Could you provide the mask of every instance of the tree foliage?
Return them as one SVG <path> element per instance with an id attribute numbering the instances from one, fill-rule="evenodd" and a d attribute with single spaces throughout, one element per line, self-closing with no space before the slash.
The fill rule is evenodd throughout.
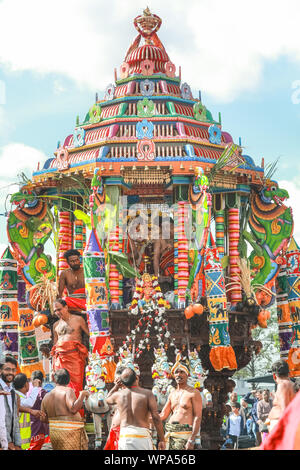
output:
<path id="1" fill-rule="evenodd" d="M 271 369 L 273 363 L 280 358 L 280 350 L 277 317 L 277 309 L 275 305 L 270 309 L 271 313 L 271 317 L 268 323 L 268 328 L 264 329 L 258 326 L 252 330 L 252 336 L 253 340 L 261 342 L 263 346 L 261 352 L 257 355 L 253 354 L 251 359 L 248 365 L 239 371 L 235 373 L 233 378 L 243 379 L 266 375 L 270 373 Z"/>

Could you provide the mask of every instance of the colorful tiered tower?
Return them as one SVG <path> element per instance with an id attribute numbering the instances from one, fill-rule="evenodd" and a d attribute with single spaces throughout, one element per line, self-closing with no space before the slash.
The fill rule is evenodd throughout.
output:
<path id="1" fill-rule="evenodd" d="M 92 347 L 101 354 L 102 348 L 112 350 L 110 339 L 116 350 L 127 341 L 131 343 L 134 351 L 135 338 L 128 338 L 134 321 L 123 302 L 136 279 L 134 256 L 142 260 L 137 269 L 152 274 L 155 240 L 133 246 L 127 232 L 129 224 L 144 212 L 148 231 L 149 212 L 156 211 L 160 219 L 167 218 L 174 223 L 174 234 L 170 237 L 173 250 L 169 273 L 173 283 L 165 291 L 172 305 L 168 319 L 177 348 L 184 351 L 188 341 L 190 349 L 196 348 L 204 366 L 209 372 L 206 385 L 214 396 L 215 410 L 204 413 L 203 428 L 211 434 L 219 428 L 223 415 L 223 408 L 230 386 L 229 375 L 248 364 L 258 346 L 252 339 L 250 332 L 257 319 L 251 312 L 238 311 L 245 300 L 239 280 L 240 271 L 238 258 L 244 255 L 245 236 L 255 250 L 250 256 L 251 267 L 256 269 L 255 283 L 272 287 L 293 231 L 292 211 L 281 203 L 289 195 L 264 176 L 264 165 L 257 166 L 249 155 L 242 155 L 242 149 L 222 127 L 220 115 L 215 119 L 199 97 L 194 97 L 190 86 L 181 80 L 181 68 L 173 63 L 157 34 L 163 21 L 147 9 L 133 21 L 137 33 L 111 83 L 106 86 L 103 100 L 97 95 L 83 120 L 77 118 L 74 130 L 33 175 L 31 190 L 44 199 L 51 208 L 56 197 L 60 223 L 58 261 L 58 274 L 67 266 L 62 254 L 70 247 L 84 250 L 83 224 L 73 218 L 76 209 L 92 209 L 92 235 L 84 253 L 85 276 L 87 283 L 87 305 Z M 299 326 L 298 310 L 290 291 L 286 302 L 292 307 L 293 333 L 293 360 L 298 358 L 299 348 L 298 338 Z M 140 353 L 139 363 L 142 383 L 151 386 L 151 364 Z M 188 323 L 183 311 L 190 299 L 203 304 L 199 314 Z M 215 224 L 216 247 L 208 265 L 207 258 L 213 246 L 206 246 L 213 220 Z M 195 244 L 191 243 L 184 227 L 191 208 Z M 205 193 L 209 193 L 209 222 L 203 224 Z M 290 290 L 298 285 L 298 270 L 294 277 L 287 273 Z M 192 287 L 196 276 L 200 278 L 194 298 Z M 229 289 L 224 283 L 227 277 L 236 284 Z M 228 361 L 225 365 L 220 353 L 223 347 Z M 194 184 L 195 175 L 201 175 L 201 184 Z M 173 346 L 166 336 L 168 355 Z M 85 188 L 93 188 L 90 202 Z M 14 218 L 8 230 L 14 230 L 17 225 Z M 249 219 L 252 236 L 245 231 Z M 85 214 L 80 214 L 85 223 L 90 218 Z M 292 374 L 299 375 L 299 368 L 295 366 Z M 197 217 L 194 212 L 200 207 L 202 211 Z M 201 268 L 206 255 L 205 271 Z M 288 351 L 284 348 L 283 354 L 288 358 Z M 116 214 L 116 221 L 112 222 L 112 214 Z M 24 261 L 27 274 L 27 257 Z M 217 443 L 218 435 L 211 440 Z"/>

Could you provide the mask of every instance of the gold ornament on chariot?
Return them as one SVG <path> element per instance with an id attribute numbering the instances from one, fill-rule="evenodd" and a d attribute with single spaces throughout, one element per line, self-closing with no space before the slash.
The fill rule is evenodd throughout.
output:
<path id="1" fill-rule="evenodd" d="M 253 260 L 254 263 L 257 268 L 260 269 L 264 266 L 265 262 L 265 260 L 263 256 L 255 256 Z"/>
<path id="2" fill-rule="evenodd" d="M 272 234 L 279 234 L 281 230 L 281 226 L 278 223 L 278 219 L 276 219 L 272 221 L 271 226 L 271 230 Z"/>

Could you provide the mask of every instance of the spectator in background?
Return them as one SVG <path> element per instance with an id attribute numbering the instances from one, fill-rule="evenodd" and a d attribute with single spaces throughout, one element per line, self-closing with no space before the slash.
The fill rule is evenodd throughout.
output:
<path id="1" fill-rule="evenodd" d="M 42 414 L 39 410 L 33 410 L 32 407 L 36 399 L 39 389 L 39 382 L 36 378 L 32 383 L 33 387 L 29 395 L 30 396 L 26 396 L 29 390 L 29 382 L 26 375 L 22 373 L 15 375 L 13 383 L 14 387 L 19 398 L 18 401 L 19 414 L 20 432 L 22 444 L 21 445 L 22 450 L 28 450 L 30 446 L 31 436 L 31 422 L 30 418 L 31 414 L 38 417 Z"/>
<path id="2" fill-rule="evenodd" d="M 265 439 L 265 434 L 268 433 L 268 429 L 266 423 L 265 423 L 270 412 L 272 408 L 272 402 L 270 399 L 270 391 L 268 390 L 264 390 L 262 396 L 262 400 L 259 401 L 257 405 L 257 414 L 258 420 L 257 422 L 259 426 L 259 430 L 261 434 L 261 440 Z"/>
<path id="3" fill-rule="evenodd" d="M 6 392 L 2 390 L 0 390 L 0 450 L 8 450 L 8 446 L 6 428 L 5 420 L 6 416 L 4 398 L 4 396 L 9 394 L 9 392 Z M 0 367 L 3 367 L 2 366 L 5 361 L 5 357 L 3 353 L 3 349 L 1 343 L 0 344 Z"/>
<path id="4" fill-rule="evenodd" d="M 252 405 L 251 412 L 250 410 L 250 415 L 252 419 L 252 432 L 254 435 L 258 446 L 259 445 L 261 444 L 261 436 L 259 431 L 257 412 L 257 406 L 258 402 L 262 399 L 262 392 L 259 390 L 252 390 L 250 393 L 246 394 L 244 398 L 245 402 L 251 405 Z"/>
<path id="5" fill-rule="evenodd" d="M 7 434 L 8 448 L 10 450 L 21 450 L 21 440 L 19 423 L 17 402 L 15 390 L 12 387 L 12 383 L 15 377 L 17 368 L 17 362 L 12 356 L 6 355 L 4 359 L 4 363 L 0 365 L 0 390 L 7 392 L 9 393 L 4 396 L 5 416 L 6 434 Z"/>
<path id="6" fill-rule="evenodd" d="M 4 396 L 7 392 L 5 392 L 1 391 L 0 396 L 0 450 L 8 450 L 8 445 L 6 431 L 5 419 L 6 415 L 5 409 Z"/>
<path id="7" fill-rule="evenodd" d="M 50 442 L 49 433 L 49 425 L 46 423 L 41 421 L 39 417 L 31 414 L 31 439 L 30 446 L 29 450 L 41 450 L 43 444 Z M 35 401 L 32 407 L 33 410 L 41 411 L 41 404 L 43 399 L 47 392 L 42 386 L 43 385 L 44 377 L 42 372 L 38 370 L 32 372 L 31 379 L 34 384 L 36 380 L 38 384 L 38 393 Z"/>
<path id="8" fill-rule="evenodd" d="M 243 427 L 242 434 L 246 434 L 247 433 L 246 426 L 246 418 L 244 408 L 240 406 L 239 409 L 239 414 L 241 415 L 243 422 Z M 238 403 L 238 396 L 237 392 L 233 391 L 230 395 L 230 400 L 229 404 L 231 407 L 237 403 Z"/>
<path id="9" fill-rule="evenodd" d="M 226 440 L 220 450 L 232 449 L 237 445 L 238 441 L 238 437 L 242 435 L 243 429 L 243 420 L 240 414 L 240 404 L 236 401 L 232 406 L 232 411 L 229 416 L 227 424 L 226 436 Z"/>
<path id="10" fill-rule="evenodd" d="M 232 410 L 230 405 L 226 404 L 225 407 L 225 412 L 222 423 L 221 427 L 220 434 L 222 437 L 226 438 L 227 433 L 227 429 L 229 416 Z"/>
<path id="11" fill-rule="evenodd" d="M 246 424 L 246 428 L 245 433 L 246 434 L 251 437 L 255 437 L 252 431 L 252 426 L 253 420 L 251 416 L 251 409 L 247 402 L 242 398 L 240 403 L 245 415 Z"/>

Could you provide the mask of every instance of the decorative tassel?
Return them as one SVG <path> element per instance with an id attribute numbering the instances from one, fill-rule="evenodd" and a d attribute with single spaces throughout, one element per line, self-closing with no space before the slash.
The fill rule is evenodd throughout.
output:
<path id="1" fill-rule="evenodd" d="M 280 359 L 287 360 L 289 351 L 291 346 L 291 342 L 293 334 L 291 317 L 289 305 L 288 300 L 288 290 L 287 271 L 286 258 L 283 264 L 281 266 L 276 281 L 276 292 L 277 312 L 278 328 L 280 348 Z"/>
<path id="2" fill-rule="evenodd" d="M 21 275 L 18 278 L 18 293 L 19 315 L 19 359 L 21 372 L 27 375 L 28 379 L 30 377 L 32 372 L 36 370 L 40 370 L 44 373 L 42 362 L 40 361 L 36 336 L 36 331 L 33 322 L 33 310 L 29 308 L 26 303 L 26 285 Z"/>
<path id="3" fill-rule="evenodd" d="M 58 253 L 58 278 L 62 272 L 62 271 L 69 268 L 68 264 L 64 257 L 64 253 L 68 250 L 72 248 L 72 225 L 69 212 L 60 212 L 59 217 L 59 226 L 60 224 L 59 233 L 59 239 L 60 241 Z"/>
<path id="4" fill-rule="evenodd" d="M 241 287 L 239 281 L 238 274 L 240 274 L 240 270 L 238 266 L 237 261 L 239 257 L 238 245 L 239 241 L 239 208 L 230 208 L 228 211 L 228 221 L 229 243 L 229 275 L 231 280 L 234 281 L 236 280 L 236 288 L 232 289 L 230 295 L 231 304 L 235 304 L 242 301 Z"/>
<path id="5" fill-rule="evenodd" d="M 300 250 L 293 237 L 286 254 L 287 262 L 287 278 L 289 287 L 288 300 L 292 322 L 293 322 L 292 327 L 293 332 L 292 343 L 288 356 L 287 362 L 289 366 L 291 377 L 295 377 L 300 375 Z"/>
<path id="6" fill-rule="evenodd" d="M 19 320 L 18 315 L 18 303 L 17 270 L 17 261 L 14 259 L 9 247 L 4 252 L 0 260 L 0 340 L 2 344 L 3 353 L 11 355 L 18 361 L 18 324 Z"/>
<path id="7" fill-rule="evenodd" d="M 217 249 L 215 245 L 211 233 L 210 235 L 211 247 L 205 248 L 204 269 L 207 301 L 210 314 L 209 317 L 209 344 L 211 349 L 210 354 L 210 360 L 215 370 L 219 371 L 226 368 L 232 370 L 237 369 L 237 364 L 234 350 L 230 344 L 229 327 L 229 322 L 227 310 L 227 305 L 224 276 Z"/>

